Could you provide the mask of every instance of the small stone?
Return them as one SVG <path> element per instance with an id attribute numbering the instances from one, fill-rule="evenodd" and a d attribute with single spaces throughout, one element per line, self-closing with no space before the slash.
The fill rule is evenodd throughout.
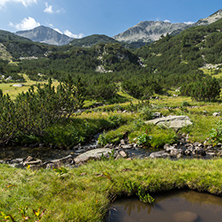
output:
<path id="1" fill-rule="evenodd" d="M 120 142 L 121 145 L 125 145 L 125 140 L 123 138 Z"/>
<path id="2" fill-rule="evenodd" d="M 122 151 L 120 151 L 119 154 L 124 158 L 128 157 L 127 156 L 126 152 Z"/>
<path id="3" fill-rule="evenodd" d="M 133 146 L 130 144 L 126 144 L 128 145 L 122 145 L 121 148 L 124 149 L 131 149 Z"/>
<path id="4" fill-rule="evenodd" d="M 29 156 L 23 161 L 25 162 L 29 162 L 33 160 L 33 157 Z"/>
<path id="5" fill-rule="evenodd" d="M 206 155 L 211 157 L 215 157 L 216 155 L 216 153 L 212 152 L 206 152 Z"/>

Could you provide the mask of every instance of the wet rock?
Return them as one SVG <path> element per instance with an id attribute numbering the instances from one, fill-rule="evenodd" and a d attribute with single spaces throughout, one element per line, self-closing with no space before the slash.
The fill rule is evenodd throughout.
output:
<path id="1" fill-rule="evenodd" d="M 78 150 L 82 149 L 82 148 L 81 144 L 79 144 L 75 146 L 74 145 L 73 150 Z"/>
<path id="2" fill-rule="evenodd" d="M 189 156 L 191 156 L 193 152 L 193 148 L 191 147 L 189 147 L 183 151 L 184 155 Z"/>
<path id="3" fill-rule="evenodd" d="M 82 154 L 81 154 L 74 159 L 75 163 L 77 164 L 81 163 L 86 162 L 91 159 L 95 160 L 100 159 L 101 159 L 102 156 L 107 157 L 109 157 L 112 152 L 112 149 L 106 148 L 99 148 L 97 149 L 93 149 L 95 150 L 88 151 Z"/>
<path id="4" fill-rule="evenodd" d="M 213 146 L 212 145 L 208 145 L 206 148 L 206 150 L 212 150 L 213 148 Z"/>
<path id="5" fill-rule="evenodd" d="M 217 156 L 222 157 L 222 150 L 219 150 L 217 154 Z"/>
<path id="6" fill-rule="evenodd" d="M 119 153 L 123 158 L 127 158 L 128 155 L 127 154 L 125 151 L 120 151 Z"/>
<path id="7" fill-rule="evenodd" d="M 43 164 L 46 168 L 59 168 L 64 165 L 67 166 L 65 165 L 69 165 L 69 166 L 74 164 L 74 161 L 72 155 L 69 155 L 65 157 L 64 158 L 52 160 Z"/>
<path id="8" fill-rule="evenodd" d="M 217 148 L 221 148 L 222 147 L 222 143 L 218 143 L 217 146 Z"/>
<path id="9" fill-rule="evenodd" d="M 9 162 L 12 164 L 22 164 L 23 162 L 23 158 L 17 158 L 12 160 Z"/>
<path id="10" fill-rule="evenodd" d="M 194 143 L 193 144 L 194 147 L 199 147 L 203 148 L 204 146 L 202 143 L 196 142 Z"/>
<path id="11" fill-rule="evenodd" d="M 163 147 L 166 152 L 172 152 L 170 151 L 175 149 L 175 146 L 172 146 L 168 144 L 165 144 L 164 147 Z"/>
<path id="12" fill-rule="evenodd" d="M 113 144 L 107 144 L 103 147 L 106 148 L 112 149 L 113 148 Z"/>
<path id="13" fill-rule="evenodd" d="M 206 152 L 206 155 L 210 157 L 213 157 L 217 156 L 215 152 Z"/>
<path id="14" fill-rule="evenodd" d="M 120 145 L 125 145 L 126 144 L 124 139 L 121 139 L 120 141 Z"/>
<path id="15" fill-rule="evenodd" d="M 119 151 L 115 159 L 116 160 L 120 159 L 121 158 L 127 158 L 128 156 L 128 155 L 125 151 L 121 150 L 122 151 Z"/>
<path id="16" fill-rule="evenodd" d="M 173 221 L 176 222 L 195 222 L 197 221 L 199 216 L 195 213 L 187 211 L 183 212 L 180 212 L 176 213 L 173 215 L 174 219 Z"/>
<path id="17" fill-rule="evenodd" d="M 34 160 L 34 158 L 30 156 L 28 156 L 25 160 L 24 158 L 24 162 L 29 162 L 33 160 Z"/>
<path id="18" fill-rule="evenodd" d="M 175 148 L 170 151 L 170 156 L 173 158 L 181 158 L 183 156 L 182 153 L 182 149 L 177 149 Z"/>
<path id="19" fill-rule="evenodd" d="M 151 153 L 149 157 L 152 158 L 166 158 L 170 157 L 170 154 L 169 154 L 164 151 L 157 151 L 159 152 L 155 152 Z"/>
<path id="20" fill-rule="evenodd" d="M 4 164 L 6 162 L 4 160 L 0 160 L 0 164 Z"/>
<path id="21" fill-rule="evenodd" d="M 133 145 L 129 144 L 125 145 L 121 145 L 121 148 L 124 149 L 132 149 L 133 147 Z"/>
<path id="22" fill-rule="evenodd" d="M 192 153 L 194 155 L 206 156 L 206 151 L 201 147 L 195 147 Z"/>
<path id="23" fill-rule="evenodd" d="M 28 166 L 33 166 L 42 165 L 42 160 L 39 159 L 34 161 L 28 161 L 30 162 L 27 161 L 23 162 L 23 165 L 24 167 L 30 165 Z"/>

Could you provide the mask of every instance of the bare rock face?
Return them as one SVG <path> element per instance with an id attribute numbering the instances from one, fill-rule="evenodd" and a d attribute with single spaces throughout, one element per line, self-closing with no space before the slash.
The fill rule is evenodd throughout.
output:
<path id="1" fill-rule="evenodd" d="M 144 122 L 147 124 L 162 125 L 169 128 L 173 128 L 173 129 L 177 130 L 183 127 L 187 126 L 192 125 L 192 123 L 189 118 L 188 116 L 168 116 L 166 117 L 158 118 Z"/>

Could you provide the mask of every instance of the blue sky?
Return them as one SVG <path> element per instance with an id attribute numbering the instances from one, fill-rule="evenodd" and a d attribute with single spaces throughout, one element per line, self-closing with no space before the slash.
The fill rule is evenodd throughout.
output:
<path id="1" fill-rule="evenodd" d="M 52 28 L 60 32 L 76 38 L 87 36 L 93 34 L 104 34 L 109 36 L 113 36 L 124 31 L 142 21 L 155 21 L 159 20 L 163 21 L 167 20 L 173 23 L 180 22 L 195 22 L 201 18 L 207 17 L 222 8 L 222 4 L 221 0 L 151 0 L 70 0 L 0 0 L 0 29 L 14 32 L 20 30 L 28 30 L 40 25 L 44 25 Z"/>

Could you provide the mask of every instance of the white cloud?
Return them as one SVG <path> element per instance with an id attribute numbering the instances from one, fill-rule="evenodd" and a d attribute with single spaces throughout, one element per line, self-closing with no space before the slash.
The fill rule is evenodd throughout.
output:
<path id="1" fill-rule="evenodd" d="M 1 7 L 6 5 L 6 3 L 13 3 L 11 2 L 18 3 L 22 3 L 26 8 L 29 4 L 30 5 L 34 3 L 37 3 L 37 0 L 0 0 L 0 9 Z"/>
<path id="2" fill-rule="evenodd" d="M 45 5 L 46 8 L 44 10 L 45 13 L 53 14 L 54 13 L 58 13 L 65 12 L 65 10 L 63 8 L 56 10 L 53 9 L 53 6 L 48 4 L 48 2 L 46 2 Z"/>
<path id="3" fill-rule="evenodd" d="M 83 33 L 75 34 L 71 33 L 69 30 L 65 30 L 64 34 L 72 38 L 80 38 L 84 37 L 84 34 Z"/>
<path id="4" fill-rule="evenodd" d="M 31 17 L 27 17 L 29 18 L 25 18 L 20 22 L 22 23 L 14 24 L 11 22 L 10 21 L 10 26 L 14 27 L 18 30 L 29 30 L 34 28 L 40 26 L 40 23 L 35 21 L 35 19 Z"/>
<path id="5" fill-rule="evenodd" d="M 164 20 L 164 22 L 170 23 L 170 20 Z"/>
<path id="6" fill-rule="evenodd" d="M 194 24 L 196 22 L 189 21 L 188 22 L 184 22 L 185 24 L 190 25 Z"/>
<path id="7" fill-rule="evenodd" d="M 64 34 L 57 28 L 55 28 L 53 29 L 61 34 Z"/>
<path id="8" fill-rule="evenodd" d="M 45 5 L 46 7 L 44 11 L 46 13 L 53 14 L 54 12 L 52 8 L 52 5 L 48 5 L 48 2 L 46 2 Z"/>

